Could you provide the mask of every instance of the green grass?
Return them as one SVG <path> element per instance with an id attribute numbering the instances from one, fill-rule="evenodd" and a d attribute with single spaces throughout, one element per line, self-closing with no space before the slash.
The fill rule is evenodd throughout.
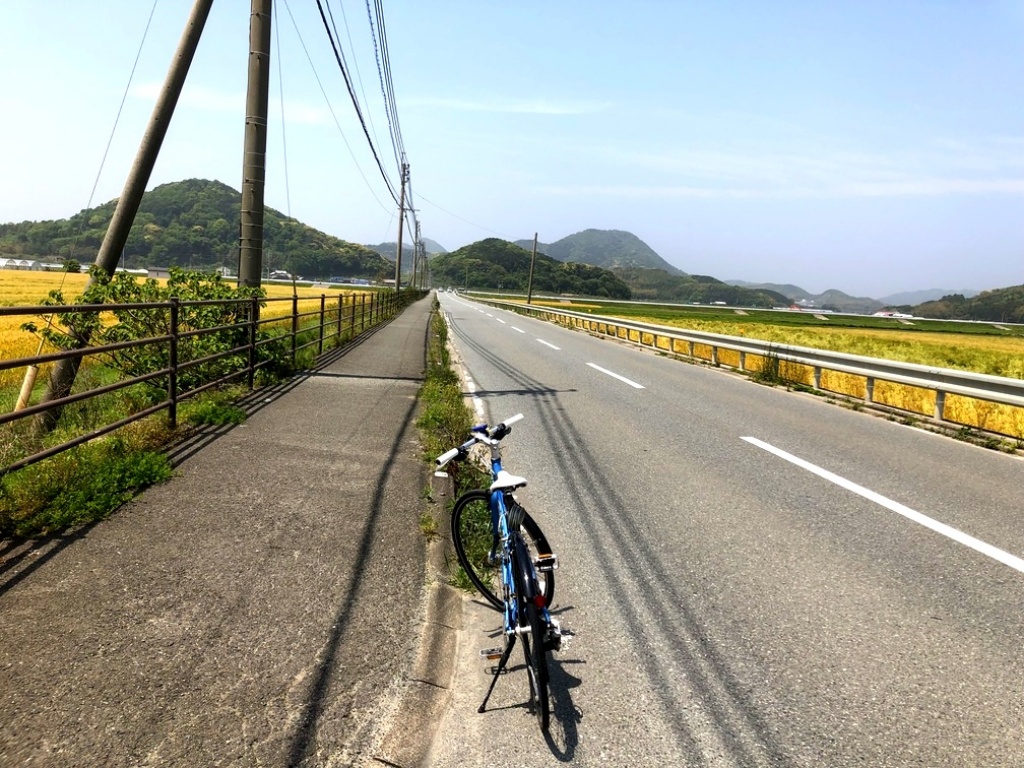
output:
<path id="1" fill-rule="evenodd" d="M 431 330 L 428 347 L 428 364 L 424 383 L 420 393 L 420 416 L 417 422 L 424 448 L 424 459 L 433 467 L 434 458 L 467 440 L 473 425 L 471 413 L 465 403 L 457 374 L 452 370 L 447 345 L 447 327 L 442 316 L 437 311 L 438 306 L 435 299 L 435 310 L 431 320 Z M 490 476 L 486 470 L 470 461 L 449 465 L 447 469 L 455 490 L 449 506 L 466 490 L 487 486 Z M 451 571 L 450 583 L 462 589 L 473 590 L 472 584 L 453 556 L 447 560 Z M 468 544 L 471 550 L 489 547 L 490 521 L 487 513 L 486 540 Z M 424 527 L 425 523 L 421 517 L 421 528 L 429 536 Z"/>
<path id="2" fill-rule="evenodd" d="M 114 438 L 80 446 L 3 478 L 0 482 L 0 536 L 26 537 L 55 532 L 69 527 L 102 519 L 146 487 L 170 479 L 172 472 L 168 458 L 159 451 L 143 447 L 120 438 Z"/>

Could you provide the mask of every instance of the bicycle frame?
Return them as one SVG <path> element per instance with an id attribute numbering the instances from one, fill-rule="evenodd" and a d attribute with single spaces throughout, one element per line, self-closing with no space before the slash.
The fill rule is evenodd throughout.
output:
<path id="1" fill-rule="evenodd" d="M 512 475 L 502 468 L 501 441 L 510 431 L 511 425 L 522 419 L 521 413 L 491 428 L 485 424 L 473 428 L 471 440 L 437 457 L 436 464 L 440 469 L 451 461 L 466 459 L 473 445 L 484 443 L 490 450 L 491 486 L 485 491 L 468 491 L 458 498 L 452 513 L 453 538 L 460 563 L 467 571 L 475 586 L 503 616 L 504 647 L 482 650 L 481 655 L 490 660 L 498 659 L 488 691 L 478 710 L 483 713 L 498 678 L 505 669 L 517 641 L 523 645 L 530 679 L 531 705 L 540 719 L 542 730 L 546 730 L 549 722 L 547 652 L 560 650 L 573 633 L 551 616 L 548 604 L 554 593 L 554 572 L 558 563 L 539 528 L 513 496 L 513 490 L 526 484 L 526 479 Z M 491 541 L 487 559 L 489 568 L 496 566 L 501 589 L 499 595 L 476 573 L 460 536 L 459 522 L 467 505 L 485 501 L 489 512 Z M 538 575 L 543 573 L 549 575 L 542 581 Z"/>

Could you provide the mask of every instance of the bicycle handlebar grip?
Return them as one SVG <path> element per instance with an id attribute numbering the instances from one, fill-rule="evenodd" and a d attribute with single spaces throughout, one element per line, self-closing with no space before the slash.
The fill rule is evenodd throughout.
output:
<path id="1" fill-rule="evenodd" d="M 439 456 L 435 461 L 436 465 L 443 466 L 458 456 L 460 452 L 460 448 L 454 448 Z"/>
<path id="2" fill-rule="evenodd" d="M 508 427 L 524 418 L 524 414 L 520 413 L 505 420 L 503 423 L 506 427 Z"/>

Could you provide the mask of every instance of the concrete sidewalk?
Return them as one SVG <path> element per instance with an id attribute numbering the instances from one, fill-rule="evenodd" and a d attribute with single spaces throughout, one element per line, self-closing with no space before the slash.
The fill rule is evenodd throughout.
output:
<path id="1" fill-rule="evenodd" d="M 256 393 L 245 405 L 251 414 L 245 425 L 199 436 L 175 449 L 176 476 L 120 509 L 112 518 L 75 534 L 32 545 L 0 544 L 0 765 L 71 766 L 316 766 L 416 762 L 417 742 L 386 733 L 405 702 L 423 695 L 409 680 L 420 657 L 426 612 L 442 593 L 427 587 L 427 546 L 418 524 L 427 477 L 414 422 L 423 370 L 431 300 L 424 299 L 290 384 Z M 444 679 L 425 681 L 442 692 Z"/>

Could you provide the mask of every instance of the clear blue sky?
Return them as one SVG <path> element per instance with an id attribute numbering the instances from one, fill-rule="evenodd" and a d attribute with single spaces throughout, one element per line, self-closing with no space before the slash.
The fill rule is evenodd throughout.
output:
<path id="1" fill-rule="evenodd" d="M 924 288 L 981 289 L 1024 284 L 1024 0 L 685 2 L 674 0 L 521 2 L 384 0 L 391 68 L 422 233 L 450 250 L 489 236 L 550 242 L 586 228 L 630 230 L 685 272 L 874 296 Z M 152 5 L 149 0 L 56 1 L 4 0 L 0 13 L 0 222 L 64 218 L 86 207 Z M 314 226 L 355 243 L 377 243 L 397 237 L 394 205 L 376 169 L 330 50 L 314 0 L 278 0 L 274 51 L 266 202 Z M 221 0 L 215 5 L 150 186 L 200 176 L 240 187 L 249 3 Z M 160 0 L 92 205 L 118 196 L 192 3 L 188 0 Z M 387 172 L 397 185 L 398 174 L 382 102 L 365 1 L 331 0 L 347 58 Z"/>

